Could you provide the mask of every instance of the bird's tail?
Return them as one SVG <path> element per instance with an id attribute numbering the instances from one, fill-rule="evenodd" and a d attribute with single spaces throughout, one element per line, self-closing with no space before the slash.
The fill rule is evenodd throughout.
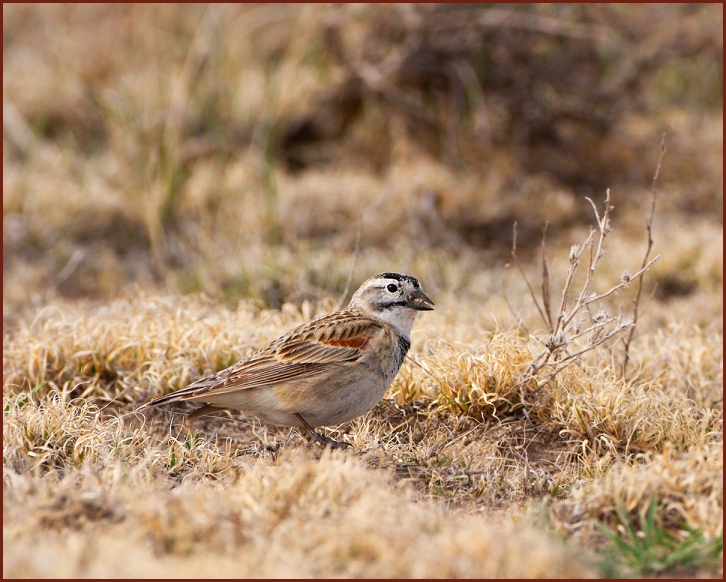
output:
<path id="1" fill-rule="evenodd" d="M 183 389 L 175 391 L 147 402 L 137 409 L 136 412 L 139 412 L 151 407 L 167 403 L 181 401 L 192 395 L 200 389 L 199 385 L 192 385 Z M 217 407 L 210 405 L 205 405 L 189 414 L 190 419 L 207 414 L 210 412 L 218 410 Z"/>

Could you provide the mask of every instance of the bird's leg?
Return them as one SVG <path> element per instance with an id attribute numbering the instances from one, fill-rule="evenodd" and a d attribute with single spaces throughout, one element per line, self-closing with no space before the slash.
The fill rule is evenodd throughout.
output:
<path id="1" fill-rule="evenodd" d="M 206 404 L 195 410 L 190 413 L 187 417 L 188 421 L 189 420 L 215 412 L 221 409 L 212 405 Z"/>
<path id="2" fill-rule="evenodd" d="M 327 445 L 334 449 L 338 448 L 351 447 L 350 443 L 344 441 L 340 442 L 329 438 L 316 432 L 302 416 L 298 413 L 294 413 L 305 429 L 309 432 L 312 439 L 322 445 L 323 447 Z"/>

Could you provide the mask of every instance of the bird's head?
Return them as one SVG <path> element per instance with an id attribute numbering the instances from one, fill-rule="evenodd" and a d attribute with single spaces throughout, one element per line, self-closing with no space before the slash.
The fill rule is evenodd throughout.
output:
<path id="1" fill-rule="evenodd" d="M 412 276 L 390 272 L 377 275 L 365 281 L 353 295 L 349 307 L 359 309 L 371 317 L 393 325 L 403 336 L 408 337 L 412 328 L 415 317 L 418 311 L 424 311 L 433 310 L 433 301 L 422 291 L 419 281 Z"/>

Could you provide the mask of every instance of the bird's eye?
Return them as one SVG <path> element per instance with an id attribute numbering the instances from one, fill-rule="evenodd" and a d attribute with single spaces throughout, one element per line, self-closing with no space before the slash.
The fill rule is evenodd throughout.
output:
<path id="1" fill-rule="evenodd" d="M 390 293 L 394 293 L 398 290 L 398 286 L 396 284 L 392 284 L 392 283 L 387 285 L 387 289 Z"/>

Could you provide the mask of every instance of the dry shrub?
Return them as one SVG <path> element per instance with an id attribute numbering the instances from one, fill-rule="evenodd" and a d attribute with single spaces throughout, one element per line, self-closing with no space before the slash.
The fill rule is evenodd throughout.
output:
<path id="1" fill-rule="evenodd" d="M 679 375 L 678 358 L 674 358 L 675 369 L 671 372 L 667 367 L 650 368 L 651 378 L 644 369 L 636 380 L 617 379 L 608 368 L 607 349 L 602 348 L 598 354 L 600 362 L 567 367 L 553 381 L 545 374 L 531 376 L 529 366 L 532 360 L 527 341 L 513 332 L 485 333 L 481 344 L 477 346 L 440 342 L 435 346 L 430 341 L 426 346 L 426 353 L 415 356 L 415 363 L 405 365 L 394 384 L 392 394 L 399 403 L 436 403 L 459 415 L 471 417 L 480 421 L 521 414 L 544 422 L 559 430 L 562 437 L 576 445 L 578 450 L 631 454 L 671 446 L 682 450 L 721 438 L 723 418 L 721 405 L 714 408 L 720 396 L 720 358 L 718 350 L 708 352 L 712 367 L 700 367 L 690 375 Z M 681 356 L 684 369 L 692 349 L 694 357 L 703 356 L 703 346 L 693 345 L 692 334 L 686 333 L 670 340 L 690 344 Z M 647 346 L 655 341 L 650 334 L 641 339 Z"/>
<path id="2" fill-rule="evenodd" d="M 550 511 L 558 527 L 570 532 L 588 528 L 594 519 L 615 527 L 619 524 L 618 511 L 637 518 L 646 510 L 654 497 L 657 501 L 657 514 L 663 527 L 672 530 L 679 530 L 685 525 L 701 529 L 708 537 L 715 537 L 723 534 L 723 442 L 691 447 L 688 451 L 678 451 L 673 448 L 665 448 L 662 453 L 648 453 L 638 456 L 635 462 L 624 461 L 613 466 L 603 478 L 584 482 L 574 489 L 568 499 L 555 502 Z"/>
<path id="3" fill-rule="evenodd" d="M 658 188 L 660 192 L 653 227 L 653 252 L 661 256 L 645 274 L 641 305 L 642 317 L 634 340 L 637 344 L 639 334 L 686 322 L 722 334 L 723 286 L 723 226 L 717 217 L 702 221 L 672 211 L 673 186 L 664 182 L 663 177 L 675 154 L 671 150 L 670 136 Z M 646 249 L 646 235 L 643 228 L 647 209 L 623 209 L 624 204 L 637 200 L 644 207 L 650 198 L 643 190 L 642 195 L 625 200 L 617 195 L 613 234 L 608 240 L 608 252 L 600 267 L 600 275 L 605 280 L 617 281 L 626 266 L 632 274 L 634 263 Z M 629 368 L 630 374 L 649 359 L 649 351 L 642 351 Z M 620 301 L 627 310 L 632 291 L 627 290 Z M 551 271 L 556 275 L 553 261 Z"/>
<path id="4" fill-rule="evenodd" d="M 530 365 L 540 347 L 536 340 L 528 340 L 512 331 L 484 333 L 480 345 L 429 340 L 411 364 L 406 364 L 393 386 L 393 395 L 400 404 L 437 403 L 456 414 L 487 421 L 514 414 L 541 421 L 560 431 L 560 436 L 584 453 L 587 466 L 592 462 L 591 452 L 613 459 L 622 455 L 654 450 L 660 451 L 669 446 L 682 450 L 720 440 L 722 433 L 722 353 L 719 334 L 677 324 L 643 335 L 633 346 L 638 362 L 647 361 L 631 379 L 617 378 L 612 369 L 611 347 L 601 345 L 582 355 L 552 378 L 548 368 L 533 374 Z"/>

